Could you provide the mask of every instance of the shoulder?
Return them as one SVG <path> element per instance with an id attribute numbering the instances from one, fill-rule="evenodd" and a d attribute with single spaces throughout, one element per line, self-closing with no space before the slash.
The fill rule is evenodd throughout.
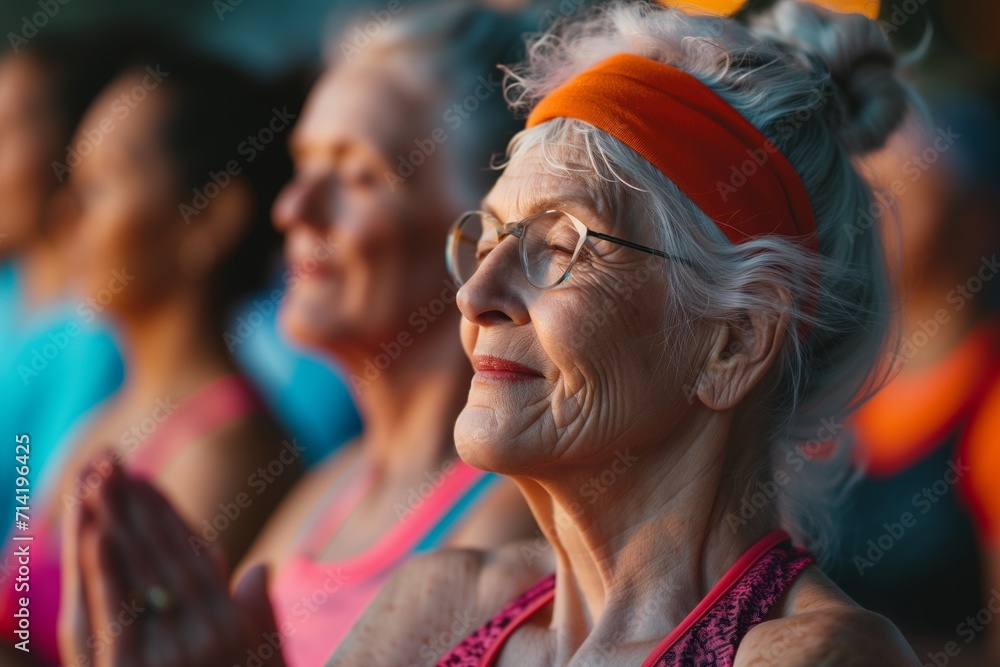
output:
<path id="1" fill-rule="evenodd" d="M 253 480 L 247 480 L 251 472 L 271 484 L 270 478 L 290 477 L 292 482 L 301 472 L 304 466 L 302 445 L 295 439 L 287 436 L 271 414 L 263 409 L 238 417 L 186 439 L 176 449 L 165 470 L 210 467 L 213 474 L 221 474 L 223 479 L 234 478 L 247 485 L 253 485 Z"/>
<path id="2" fill-rule="evenodd" d="M 343 667 L 378 664 L 408 664 L 417 655 L 424 664 L 434 664 L 452 647 L 483 624 L 520 594 L 547 574 L 537 561 L 534 566 L 526 564 L 517 543 L 497 550 L 446 549 L 412 559 L 396 571 L 351 631 L 329 664 Z"/>
<path id="3" fill-rule="evenodd" d="M 905 667 L 918 666 L 919 662 L 897 628 L 887 619 L 875 613 L 858 608 L 833 608 L 760 623 L 742 640 L 733 667 L 748 667 L 779 664 L 788 667 L 802 667 L 854 665 L 860 667 Z"/>
<path id="4" fill-rule="evenodd" d="M 842 592 L 817 568 L 809 568 L 800 578 L 772 614 L 773 618 L 754 627 L 741 641 L 733 667 L 751 667 L 769 665 L 800 667 L 853 665 L 860 667 L 904 667 L 919 666 L 919 662 L 900 632 L 887 618 L 858 606 Z"/>
<path id="5" fill-rule="evenodd" d="M 405 599 L 426 606 L 433 615 L 438 606 L 446 607 L 457 606 L 474 611 L 475 616 L 484 622 L 528 588 L 550 573 L 548 559 L 539 558 L 530 563 L 525 557 L 522 547 L 537 548 L 534 542 L 517 542 L 494 550 L 446 549 L 415 557 L 399 568 L 386 585 L 387 595 L 401 601 Z"/>

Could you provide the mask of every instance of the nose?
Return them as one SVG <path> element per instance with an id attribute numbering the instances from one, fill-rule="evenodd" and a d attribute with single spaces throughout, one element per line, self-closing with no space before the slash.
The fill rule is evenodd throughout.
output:
<path id="1" fill-rule="evenodd" d="M 500 243 L 488 254 L 474 274 L 459 290 L 456 298 L 458 306 L 464 318 L 479 326 L 490 326 L 508 323 L 518 326 L 531 322 L 527 306 L 528 290 L 535 290 L 525 278 L 520 266 L 517 238 L 511 236 Z"/>
<path id="2" fill-rule="evenodd" d="M 272 220 L 277 230 L 284 233 L 297 224 L 302 224 L 318 227 L 327 227 L 332 221 L 335 212 L 334 189 L 331 179 L 319 174 L 296 174 L 290 182 L 281 190 L 272 207 Z"/>

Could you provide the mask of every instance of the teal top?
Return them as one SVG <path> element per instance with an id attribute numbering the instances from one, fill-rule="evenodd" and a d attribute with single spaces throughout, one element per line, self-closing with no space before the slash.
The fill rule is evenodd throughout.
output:
<path id="1" fill-rule="evenodd" d="M 29 309 L 21 298 L 20 271 L 15 261 L 0 262 L 0 426 L 0 534 L 7 533 L 14 520 L 16 469 L 20 464 L 15 458 L 16 436 L 29 435 L 29 517 L 33 519 L 33 508 L 40 503 L 52 478 L 72 446 L 74 428 L 88 412 L 120 387 L 124 372 L 123 362 L 109 328 L 97 316 L 97 312 L 82 301 L 62 300 L 38 309 Z"/>

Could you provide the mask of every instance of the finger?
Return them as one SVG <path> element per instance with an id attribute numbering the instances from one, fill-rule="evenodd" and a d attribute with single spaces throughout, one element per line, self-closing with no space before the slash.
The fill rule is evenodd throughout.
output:
<path id="1" fill-rule="evenodd" d="M 198 589 L 202 591 L 225 592 L 225 598 L 229 598 L 225 574 L 220 575 L 217 561 L 196 554 L 192 546 L 191 538 L 195 537 L 188 526 L 165 497 L 152 485 L 142 480 L 129 480 L 135 501 L 131 506 L 139 522 L 148 525 L 156 524 L 161 530 L 148 531 L 151 542 L 158 552 L 170 555 L 172 563 L 184 565 L 184 571 L 190 575 Z"/>
<path id="2" fill-rule="evenodd" d="M 222 581 L 228 581 L 230 569 L 228 565 L 226 557 L 221 547 L 217 544 L 213 542 L 209 547 L 205 555 L 212 566 L 217 577 Z"/>
<path id="3" fill-rule="evenodd" d="M 104 644 L 105 650 L 95 651 L 95 667 L 122 667 L 140 664 L 138 651 L 142 643 L 140 623 L 123 624 L 117 622 L 116 618 L 127 593 L 122 587 L 114 573 L 123 566 L 116 554 L 110 539 L 100 531 L 92 529 L 89 512 L 86 508 L 81 515 L 82 524 L 78 549 L 80 570 L 83 577 L 83 593 L 96 640 L 111 637 L 110 630 L 114 622 L 116 633 L 120 627 L 121 632 L 112 640 Z"/>
<path id="4" fill-rule="evenodd" d="M 234 600 L 248 616 L 252 629 L 251 648 L 255 647 L 258 641 L 262 643 L 271 638 L 277 639 L 278 649 L 267 667 L 285 667 L 281 647 L 284 643 L 284 636 L 278 631 L 275 616 L 268 593 L 268 571 L 266 565 L 260 564 L 251 567 L 240 580 L 234 592 Z"/>
<path id="5" fill-rule="evenodd" d="M 134 521 L 128 509 L 130 502 L 125 475 L 118 466 L 114 466 L 108 477 L 93 493 L 88 506 L 92 508 L 95 519 L 95 529 L 100 530 L 112 543 L 119 561 L 124 565 L 115 575 L 123 588 L 135 597 L 145 598 L 146 592 L 155 586 L 160 585 L 160 579 L 148 552 L 139 540 L 143 531 Z M 134 603 L 145 604 L 144 600 L 130 600 Z"/>
<path id="6" fill-rule="evenodd" d="M 141 664 L 148 667 L 163 665 L 186 665 L 183 646 L 182 609 L 186 609 L 188 614 L 200 615 L 197 597 L 193 597 L 192 588 L 178 587 L 170 573 L 172 569 L 148 538 L 151 531 L 156 531 L 157 527 L 135 515 L 131 508 L 138 500 L 125 473 L 117 465 L 95 492 L 87 507 L 93 509 L 97 525 L 96 529 L 110 542 L 117 560 L 122 566 L 116 577 L 122 590 L 132 598 L 130 602 L 142 615 L 143 635 Z M 149 594 L 157 588 L 169 597 L 167 604 L 174 609 L 153 609 Z"/>
<path id="7" fill-rule="evenodd" d="M 86 645 L 86 637 L 91 634 L 91 626 L 81 583 L 78 547 L 81 534 L 81 508 L 79 504 L 69 504 L 61 516 L 61 546 L 61 600 L 58 624 L 58 638 L 60 654 L 65 664 L 73 664 L 80 655 L 89 657 L 92 649 Z"/>
<path id="8" fill-rule="evenodd" d="M 173 636 L 184 638 L 178 649 L 185 655 L 185 665 L 217 664 L 228 648 L 243 645 L 239 612 L 232 603 L 225 579 L 210 559 L 197 557 L 190 546 L 191 531 L 166 499 L 146 481 L 129 479 L 127 484 L 130 510 L 135 516 L 135 521 L 142 526 L 157 526 L 156 530 L 144 530 L 151 557 L 156 560 L 165 587 L 179 597 Z"/>

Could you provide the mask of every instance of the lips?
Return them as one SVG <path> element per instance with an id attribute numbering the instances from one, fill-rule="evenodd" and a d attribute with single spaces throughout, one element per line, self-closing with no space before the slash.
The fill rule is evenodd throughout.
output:
<path id="1" fill-rule="evenodd" d="M 477 379 L 489 381 L 527 381 L 545 378 L 542 373 L 532 368 L 513 361 L 488 355 L 474 355 L 473 362 Z"/>
<path id="2" fill-rule="evenodd" d="M 302 277 L 332 277 L 335 273 L 330 252 L 311 236 L 288 234 L 286 238 L 284 252 L 286 264 L 295 275 Z"/>

